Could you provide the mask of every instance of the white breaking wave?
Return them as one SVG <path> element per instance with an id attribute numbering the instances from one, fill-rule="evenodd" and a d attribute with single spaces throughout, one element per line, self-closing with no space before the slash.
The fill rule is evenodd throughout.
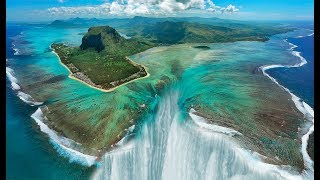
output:
<path id="1" fill-rule="evenodd" d="M 128 132 L 127 133 L 120 141 L 116 143 L 116 146 L 123 146 L 126 142 L 127 144 L 128 139 L 130 135 L 133 131 L 135 129 L 135 125 L 132 125 L 132 126 L 128 128 Z"/>
<path id="2" fill-rule="evenodd" d="M 41 108 L 38 108 L 35 113 L 34 112 L 31 116 L 36 122 L 39 126 L 41 131 L 45 133 L 49 136 L 50 140 L 50 142 L 55 146 L 53 147 L 57 150 L 59 154 L 69 159 L 70 162 L 75 162 L 80 163 L 86 166 L 90 166 L 94 164 L 97 157 L 93 156 L 84 154 L 73 149 L 68 147 L 69 146 L 75 143 L 77 143 L 72 140 L 64 137 L 59 136 L 56 132 L 48 127 L 43 121 L 46 117 L 44 116 L 42 111 Z"/>
<path id="3" fill-rule="evenodd" d="M 14 37 L 12 37 L 13 41 L 12 44 L 12 48 L 14 52 L 13 54 L 16 56 L 23 55 L 31 55 L 32 53 L 32 49 L 29 45 L 24 43 L 23 40 L 23 33 L 21 32 L 20 34 Z"/>
<path id="4" fill-rule="evenodd" d="M 12 48 L 14 52 L 14 55 L 20 55 L 19 50 L 20 49 L 16 48 L 16 46 L 13 42 L 12 44 Z"/>
<path id="5" fill-rule="evenodd" d="M 301 62 L 293 65 L 269 65 L 261 66 L 260 69 L 262 70 L 263 74 L 269 78 L 279 86 L 290 94 L 295 105 L 300 112 L 304 114 L 304 115 L 312 124 L 307 133 L 303 135 L 301 139 L 302 141 L 301 151 L 302 153 L 306 170 L 304 172 L 305 176 L 313 179 L 314 172 L 313 163 L 313 162 L 309 155 L 307 151 L 308 140 L 310 135 L 314 132 L 314 110 L 306 103 L 300 98 L 298 97 L 294 94 L 287 88 L 283 86 L 274 78 L 267 73 L 266 74 L 266 70 L 274 68 L 284 67 L 285 68 L 300 67 L 306 64 L 307 63 L 306 59 L 301 56 L 300 53 L 301 52 L 293 51 L 292 50 L 292 54 L 300 58 Z"/>
<path id="6" fill-rule="evenodd" d="M 303 38 L 309 36 L 313 36 L 314 34 L 314 32 L 313 32 L 309 34 L 304 36 L 300 35 L 295 37 L 296 38 Z M 312 31 L 314 30 L 310 30 L 308 31 Z"/>
<path id="7" fill-rule="evenodd" d="M 209 128 L 214 131 L 208 131 L 202 123 L 200 127 L 190 120 L 184 121 L 179 121 L 178 94 L 175 92 L 171 92 L 160 101 L 158 111 L 154 119 L 143 125 L 140 135 L 117 149 L 107 153 L 103 156 L 99 167 L 92 177 L 93 180 L 156 180 L 160 179 L 169 180 L 202 180 L 217 179 L 221 180 L 230 179 L 259 179 L 263 180 L 282 179 L 303 179 L 303 177 L 296 172 L 290 172 L 285 170 L 278 166 L 265 163 L 261 161 L 257 154 L 243 149 L 234 141 L 232 137 L 223 133 L 217 133 L 217 127 Z M 218 126 L 219 132 L 237 132 L 229 128 L 222 129 Z"/>
<path id="8" fill-rule="evenodd" d="M 291 46 L 288 50 L 292 50 L 298 47 L 298 46 L 292 43 L 288 42 L 288 39 L 283 40 Z"/>
<path id="9" fill-rule="evenodd" d="M 22 55 L 22 54 L 19 48 L 17 48 L 17 47 L 13 42 L 12 44 L 12 48 L 14 52 L 13 54 L 16 56 Z"/>
<path id="10" fill-rule="evenodd" d="M 20 91 L 18 91 L 18 94 L 17 94 L 20 99 L 28 104 L 32 106 L 39 105 L 43 104 L 43 102 L 38 102 L 33 99 L 30 95 Z"/>
<path id="11" fill-rule="evenodd" d="M 313 33 L 310 34 L 306 36 L 313 36 L 315 34 Z"/>
<path id="12" fill-rule="evenodd" d="M 8 78 L 11 83 L 12 89 L 15 90 L 19 90 L 22 88 L 18 85 L 18 81 L 17 78 L 14 76 L 14 72 L 12 68 L 6 67 L 6 74 Z M 33 99 L 30 95 L 25 93 L 21 91 L 18 91 L 17 96 L 23 101 L 32 106 L 39 105 L 40 105 L 44 102 L 38 102 Z"/>
<path id="13" fill-rule="evenodd" d="M 300 67 L 306 64 L 307 64 L 307 62 L 305 58 L 301 56 L 301 52 L 296 51 L 292 51 L 292 54 L 295 56 L 300 57 L 298 58 L 302 61 L 301 62 L 291 66 L 292 67 Z"/>
<path id="14" fill-rule="evenodd" d="M 15 90 L 19 90 L 20 88 L 21 87 L 17 84 L 18 82 L 17 78 L 14 76 L 14 73 L 12 69 L 8 67 L 6 67 L 6 74 L 11 83 L 12 88 Z"/>
<path id="15" fill-rule="evenodd" d="M 218 133 L 222 133 L 227 135 L 231 135 L 232 136 L 238 134 L 236 135 L 241 135 L 241 133 L 237 131 L 230 128 L 220 126 L 212 124 L 208 124 L 204 118 L 200 116 L 198 116 L 193 113 L 197 112 L 192 108 L 191 107 L 189 114 L 189 115 L 195 124 L 201 128 L 207 129 Z"/>
<path id="16" fill-rule="evenodd" d="M 17 48 L 13 48 L 14 52 L 14 55 L 17 55 L 15 56 L 20 55 L 20 50 Z"/>
<path id="17" fill-rule="evenodd" d="M 58 136 L 56 132 L 52 130 L 45 124 L 42 121 L 45 117 L 42 112 L 40 108 L 38 108 L 36 112 L 31 115 L 31 116 L 36 122 L 40 127 L 40 130 L 45 133 L 50 137 L 50 141 L 61 155 L 69 158 L 70 162 L 78 162 L 84 165 L 90 166 L 95 163 L 95 161 L 96 157 L 83 154 L 73 149 L 69 148 L 72 144 L 77 144 L 77 143 L 71 140 L 64 137 Z M 23 101 L 28 104 L 32 106 L 37 106 L 43 104 L 43 102 L 38 102 L 33 99 L 30 95 L 25 93 L 21 91 L 17 91 L 17 96 Z M 14 76 L 14 72 L 11 68 L 7 67 L 6 68 L 6 73 L 8 78 L 11 82 L 12 89 L 15 90 L 19 90 L 21 89 L 19 85 L 18 86 L 18 81 L 16 77 Z"/>

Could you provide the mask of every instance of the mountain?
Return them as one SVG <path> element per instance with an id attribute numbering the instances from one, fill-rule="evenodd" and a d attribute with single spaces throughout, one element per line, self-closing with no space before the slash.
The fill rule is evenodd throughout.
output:
<path id="1" fill-rule="evenodd" d="M 56 20 L 51 23 L 48 25 L 49 27 L 64 28 L 74 28 L 83 27 L 96 26 L 105 24 L 112 19 L 106 19 L 88 18 L 83 18 L 75 17 L 77 18 L 72 18 L 65 20 Z"/>
<path id="2" fill-rule="evenodd" d="M 82 41 L 82 45 L 81 43 L 80 47 L 82 50 L 93 49 L 99 52 L 110 54 L 116 54 L 120 56 L 126 56 L 134 54 L 145 50 L 149 48 L 154 46 L 154 44 L 147 41 L 143 39 L 134 38 L 132 39 L 126 39 L 119 34 L 115 29 L 109 26 L 96 26 L 98 27 L 93 27 L 89 28 L 87 33 L 83 36 Z"/>
<path id="3" fill-rule="evenodd" d="M 178 22 L 166 21 L 164 22 L 160 22 L 151 27 L 148 27 L 143 30 L 143 36 L 153 39 L 158 43 L 172 44 L 181 43 L 190 43 L 195 42 L 193 43 L 217 42 L 221 42 L 230 41 L 230 39 L 227 35 L 234 30 L 229 28 L 218 26 L 213 26 L 204 24 L 185 22 Z"/>
<path id="4" fill-rule="evenodd" d="M 121 40 L 122 41 L 123 41 L 122 37 L 116 31 L 116 30 L 108 26 L 105 26 L 101 27 L 95 27 L 89 28 L 88 32 L 86 33 L 82 39 L 82 43 L 79 47 L 83 50 L 85 50 L 89 48 L 93 48 L 97 51 L 99 52 L 105 49 L 106 46 L 110 45 L 119 44 Z"/>
<path id="5" fill-rule="evenodd" d="M 71 26 L 75 27 L 75 23 L 74 25 L 73 23 L 60 20 L 57 20 L 53 21 L 53 22 L 49 24 L 49 26 L 54 27 L 63 27 L 61 28 L 65 27 L 69 27 Z"/>

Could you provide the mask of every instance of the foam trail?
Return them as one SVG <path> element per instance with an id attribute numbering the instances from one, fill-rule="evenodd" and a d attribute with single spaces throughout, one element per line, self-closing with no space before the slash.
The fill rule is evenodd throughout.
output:
<path id="1" fill-rule="evenodd" d="M 301 38 L 309 36 L 309 37 L 314 35 L 314 33 L 311 33 L 305 36 L 300 36 L 302 35 L 295 37 L 297 38 Z M 312 31 L 311 29 L 310 31 Z"/>
<path id="2" fill-rule="evenodd" d="M 12 48 L 14 52 L 13 54 L 16 56 L 23 55 L 31 55 L 32 53 L 32 48 L 25 43 L 23 39 L 23 32 L 20 33 L 20 34 L 11 38 L 13 40 L 12 44 Z"/>
<path id="3" fill-rule="evenodd" d="M 208 124 L 204 118 L 196 115 L 196 114 L 193 113 L 197 112 L 192 108 L 191 107 L 189 114 L 189 115 L 195 124 L 201 128 L 202 128 L 213 131 L 219 133 L 221 133 L 232 136 L 238 134 L 236 135 L 241 135 L 241 133 L 230 128 L 228 128 L 212 124 Z"/>
<path id="4" fill-rule="evenodd" d="M 293 51 L 292 50 L 292 54 L 300 58 L 301 62 L 294 65 L 271 65 L 261 66 L 260 69 L 262 70 L 263 74 L 269 78 L 279 86 L 290 94 L 295 105 L 300 112 L 304 114 L 304 115 L 312 124 L 307 133 L 303 135 L 301 139 L 302 143 L 301 150 L 303 157 L 306 170 L 304 172 L 305 176 L 311 178 L 313 178 L 314 171 L 313 166 L 313 162 L 308 153 L 307 150 L 309 136 L 314 132 L 314 110 L 306 103 L 300 98 L 298 97 L 294 94 L 287 88 L 283 86 L 274 78 L 267 73 L 266 74 L 266 70 L 274 68 L 285 67 L 283 68 L 300 67 L 307 63 L 306 59 L 301 56 L 300 53 L 301 52 Z"/>
<path id="5" fill-rule="evenodd" d="M 14 52 L 14 55 L 20 55 L 19 49 L 15 47 L 17 46 L 13 43 L 12 44 L 12 48 Z"/>
<path id="6" fill-rule="evenodd" d="M 36 122 L 39 126 L 41 131 L 45 133 L 49 136 L 50 140 L 50 141 L 54 146 L 55 149 L 63 156 L 69 158 L 70 163 L 71 162 L 77 162 L 87 166 L 91 166 L 95 163 L 96 157 L 94 156 L 84 154 L 68 147 L 70 145 L 76 143 L 72 140 L 64 137 L 59 136 L 56 132 L 48 127 L 43 121 L 43 120 L 47 118 L 44 116 L 42 111 L 41 108 L 38 108 L 35 113 L 34 112 L 31 116 Z"/>
<path id="7" fill-rule="evenodd" d="M 315 34 L 313 33 L 310 34 L 306 36 L 313 36 Z"/>
<path id="8" fill-rule="evenodd" d="M 298 47 L 298 46 L 292 43 L 288 42 L 288 39 L 285 39 L 284 42 L 288 43 L 291 47 L 287 50 L 292 50 Z"/>
<path id="9" fill-rule="evenodd" d="M 15 90 L 19 90 L 22 88 L 18 85 L 18 81 L 17 79 L 14 75 L 14 72 L 12 68 L 6 67 L 6 74 L 8 78 L 11 83 L 12 89 Z M 23 101 L 32 106 L 39 105 L 40 105 L 44 102 L 38 102 L 33 99 L 30 95 L 25 93 L 21 91 L 18 91 L 17 96 Z"/>
<path id="10" fill-rule="evenodd" d="M 33 99 L 30 95 L 20 91 L 19 90 L 18 94 L 17 94 L 20 99 L 28 104 L 32 106 L 39 105 L 43 104 L 43 102 L 38 102 Z"/>
<path id="11" fill-rule="evenodd" d="M 135 125 L 132 125 L 132 126 L 128 128 L 127 134 L 118 142 L 117 141 L 116 146 L 122 146 L 127 142 L 129 137 L 134 130 L 135 129 Z"/>
<path id="12" fill-rule="evenodd" d="M 241 148 L 237 143 L 233 142 L 232 137 L 216 131 L 209 131 L 195 124 L 191 119 L 184 121 L 179 120 L 178 96 L 177 92 L 169 92 L 159 103 L 158 110 L 155 117 L 150 116 L 151 121 L 147 121 L 142 127 L 140 135 L 117 149 L 107 153 L 102 158 L 101 165 L 93 175 L 91 179 L 106 180 L 158 180 L 162 179 L 175 180 L 192 180 L 197 179 L 202 180 L 217 179 L 221 180 L 230 179 L 263 179 L 267 180 L 278 179 L 303 179 L 298 173 L 286 171 L 275 165 L 263 163 L 256 154 Z"/>
<path id="13" fill-rule="evenodd" d="M 12 69 L 8 67 L 6 67 L 6 74 L 11 83 L 12 89 L 15 90 L 19 90 L 20 88 L 21 87 L 17 84 L 18 80 L 14 77 L 14 73 Z"/>

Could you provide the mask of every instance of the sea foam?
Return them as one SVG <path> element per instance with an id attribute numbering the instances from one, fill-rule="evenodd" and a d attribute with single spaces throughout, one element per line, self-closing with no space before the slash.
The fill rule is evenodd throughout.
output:
<path id="1" fill-rule="evenodd" d="M 73 144 L 78 144 L 70 139 L 63 137 L 58 136 L 56 132 L 52 130 L 45 124 L 42 121 L 45 117 L 42 112 L 40 108 L 38 108 L 36 112 L 31 115 L 31 116 L 36 122 L 40 127 L 40 130 L 45 133 L 50 137 L 50 141 L 61 155 L 65 157 L 69 158 L 70 162 L 77 162 L 87 166 L 90 166 L 95 163 L 96 156 L 95 158 L 95 156 L 86 155 L 71 148 L 69 146 Z M 6 73 L 9 80 L 10 80 L 11 84 L 13 90 L 18 90 L 17 95 L 20 99 L 31 106 L 38 106 L 44 103 L 42 102 L 38 102 L 33 99 L 30 95 L 25 93 L 21 91 L 18 91 L 22 88 L 18 85 L 18 81 L 16 77 L 14 76 L 14 72 L 12 68 L 6 67 Z"/>
<path id="2" fill-rule="evenodd" d="M 39 126 L 41 131 L 45 133 L 49 136 L 50 140 L 54 147 L 58 152 L 61 155 L 69 159 L 70 162 L 76 162 L 86 166 L 90 166 L 94 164 L 97 157 L 85 154 L 84 154 L 69 147 L 67 146 L 74 143 L 74 141 L 70 139 L 63 137 L 59 136 L 56 132 L 48 127 L 43 121 L 46 118 L 43 113 L 41 109 L 42 108 L 38 108 L 35 113 L 34 112 L 31 116 L 36 122 Z"/>
<path id="3" fill-rule="evenodd" d="M 260 69 L 262 70 L 263 74 L 269 78 L 279 86 L 290 94 L 294 103 L 297 108 L 312 124 L 309 128 L 308 132 L 302 136 L 301 140 L 302 140 L 301 152 L 302 152 L 304 163 L 306 170 L 303 172 L 305 176 L 313 176 L 314 172 L 313 166 L 313 162 L 308 153 L 307 152 L 308 141 L 309 137 L 314 131 L 314 110 L 305 102 L 294 94 L 287 88 L 282 85 L 274 78 L 267 73 L 266 70 L 274 68 L 285 68 L 300 67 L 306 64 L 307 64 L 307 62 L 305 58 L 301 56 L 301 52 L 293 51 L 293 49 L 297 47 L 297 46 L 293 44 L 288 42 L 292 47 L 289 49 L 292 50 L 293 55 L 297 57 L 301 60 L 300 62 L 293 65 L 269 65 L 261 66 Z"/>
<path id="4" fill-rule="evenodd" d="M 40 105 L 44 102 L 38 102 L 33 99 L 30 95 L 25 93 L 21 91 L 21 88 L 19 84 L 18 83 L 18 79 L 14 76 L 14 72 L 12 68 L 6 67 L 6 74 L 8 78 L 11 83 L 12 89 L 18 91 L 17 96 L 23 101 L 28 104 L 32 106 L 39 105 Z"/>
<path id="5" fill-rule="evenodd" d="M 306 36 L 313 36 L 315 34 L 313 33 L 310 34 Z"/>
<path id="6" fill-rule="evenodd" d="M 146 117 L 154 120 L 144 124 L 139 134 L 139 138 L 135 138 L 124 145 L 110 152 L 108 152 L 103 156 L 99 167 L 91 178 L 94 180 L 99 179 L 125 180 L 172 179 L 180 180 L 205 179 L 264 179 L 268 180 L 273 179 L 292 179 L 296 180 L 304 178 L 299 173 L 294 171 L 287 167 L 280 166 L 264 163 L 256 153 L 243 149 L 231 136 L 224 133 L 217 133 L 215 126 L 212 131 L 202 127 L 208 127 L 204 125 L 199 126 L 191 120 L 183 121 L 179 121 L 180 113 L 178 105 L 178 92 L 170 92 L 159 102 L 159 106 L 155 116 Z M 235 132 L 228 128 L 227 131 Z M 222 132 L 226 131 L 223 127 Z"/>
<path id="7" fill-rule="evenodd" d="M 217 125 L 212 124 L 208 124 L 204 118 L 193 113 L 197 112 L 192 108 L 191 108 L 189 112 L 189 115 L 195 124 L 201 128 L 213 131 L 215 132 L 224 134 L 232 136 L 238 134 L 236 135 L 241 135 L 241 133 L 237 131 L 230 128 L 225 127 Z"/>
<path id="8" fill-rule="evenodd" d="M 11 83 L 12 89 L 17 90 L 21 89 L 19 88 L 21 87 L 17 84 L 18 82 L 17 78 L 14 76 L 14 73 L 12 69 L 8 67 L 6 67 L 6 74 Z"/>
<path id="9" fill-rule="evenodd" d="M 38 105 L 36 106 L 43 104 L 43 102 L 38 102 L 33 99 L 30 95 L 25 93 L 21 91 L 19 91 L 18 94 L 17 94 L 20 99 L 30 105 L 33 106 Z"/>

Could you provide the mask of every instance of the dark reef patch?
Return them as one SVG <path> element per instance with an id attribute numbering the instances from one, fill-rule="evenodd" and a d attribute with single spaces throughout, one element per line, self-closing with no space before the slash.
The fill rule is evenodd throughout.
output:
<path id="1" fill-rule="evenodd" d="M 201 45 L 197 46 L 193 46 L 193 48 L 201 49 L 206 50 L 210 49 L 210 47 L 204 45 Z"/>

